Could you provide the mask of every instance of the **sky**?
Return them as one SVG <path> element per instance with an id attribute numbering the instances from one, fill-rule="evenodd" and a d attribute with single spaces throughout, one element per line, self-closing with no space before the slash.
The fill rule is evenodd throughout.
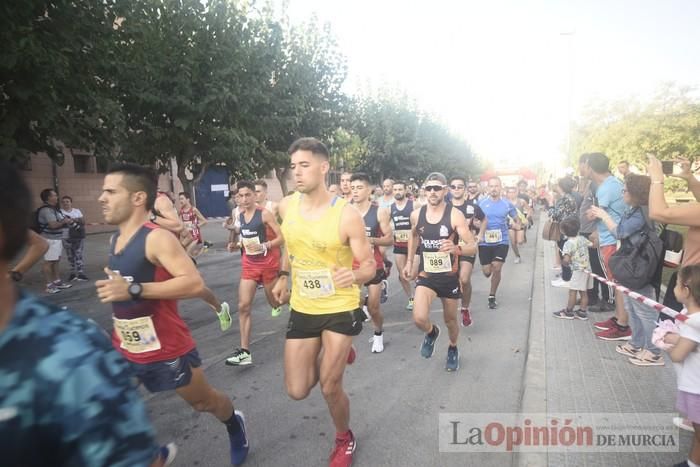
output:
<path id="1" fill-rule="evenodd" d="M 388 86 L 407 93 L 423 109 L 435 115 L 470 143 L 479 157 L 501 164 L 527 164 L 561 159 L 566 147 L 570 115 L 575 121 L 590 102 L 634 96 L 645 101 L 663 81 L 688 85 L 700 85 L 700 0 L 429 0 L 289 0 L 289 16 L 293 22 L 301 22 L 316 14 L 320 20 L 329 23 L 348 62 L 347 93 L 354 94 Z"/>

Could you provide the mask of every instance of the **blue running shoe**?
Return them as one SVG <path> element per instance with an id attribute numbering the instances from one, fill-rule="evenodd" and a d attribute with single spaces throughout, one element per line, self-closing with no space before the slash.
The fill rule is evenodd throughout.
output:
<path id="1" fill-rule="evenodd" d="M 164 466 L 170 466 L 177 454 L 177 446 L 173 443 L 168 443 L 168 444 L 161 446 L 159 450 L 159 457 L 164 460 Z"/>
<path id="2" fill-rule="evenodd" d="M 440 330 L 437 325 L 433 325 L 435 332 L 435 337 L 431 338 L 430 334 L 426 334 L 423 342 L 421 346 L 421 356 L 425 358 L 429 358 L 433 355 L 435 347 L 435 343 L 436 343 L 438 339 L 440 334 Z"/>
<path id="3" fill-rule="evenodd" d="M 457 347 L 448 346 L 448 350 L 446 364 L 446 370 L 449 372 L 453 372 L 459 370 L 459 353 Z"/>
<path id="4" fill-rule="evenodd" d="M 247 456 L 249 449 L 249 443 L 247 438 L 244 414 L 236 409 L 235 414 L 240 425 L 241 429 L 239 433 L 234 435 L 229 433 L 229 437 L 231 449 L 231 461 L 232 465 L 239 465 L 243 464 Z"/>

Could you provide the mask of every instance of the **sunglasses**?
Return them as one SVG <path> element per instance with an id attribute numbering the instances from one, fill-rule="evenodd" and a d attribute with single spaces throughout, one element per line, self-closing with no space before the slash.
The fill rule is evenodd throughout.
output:
<path id="1" fill-rule="evenodd" d="M 433 191 L 438 192 L 443 190 L 444 188 L 444 186 L 440 185 L 428 185 L 430 186 L 425 186 L 424 189 L 427 192 Z"/>
<path id="2" fill-rule="evenodd" d="M 450 188 L 455 190 L 459 189 L 463 189 L 466 187 L 463 185 L 450 185 Z"/>

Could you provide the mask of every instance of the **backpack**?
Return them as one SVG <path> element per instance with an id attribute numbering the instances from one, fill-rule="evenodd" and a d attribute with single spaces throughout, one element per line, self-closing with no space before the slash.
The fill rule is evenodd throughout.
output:
<path id="1" fill-rule="evenodd" d="M 611 257 L 609 263 L 612 274 L 617 282 L 630 289 L 637 290 L 647 285 L 651 284 L 663 259 L 664 245 L 653 227 L 649 225 L 649 221 L 645 215 L 646 224 L 639 233 L 623 239 L 620 247 Z M 633 237 L 637 236 L 638 240 L 632 241 Z"/>
<path id="2" fill-rule="evenodd" d="M 41 234 L 48 226 L 48 225 L 39 222 L 39 214 L 42 209 L 47 208 L 52 208 L 47 205 L 43 205 L 35 210 L 34 214 L 30 222 L 30 229 L 37 233 L 37 234 Z"/>

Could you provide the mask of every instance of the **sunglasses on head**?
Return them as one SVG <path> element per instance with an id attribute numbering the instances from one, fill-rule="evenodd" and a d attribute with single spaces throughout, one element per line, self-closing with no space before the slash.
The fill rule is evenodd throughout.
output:
<path id="1" fill-rule="evenodd" d="M 424 187 L 424 190 L 428 192 L 433 191 L 438 192 L 443 190 L 444 188 L 444 186 L 440 185 L 429 185 Z"/>
<path id="2" fill-rule="evenodd" d="M 466 187 L 463 185 L 453 185 L 455 184 L 449 186 L 451 187 L 449 188 L 454 189 L 463 189 Z"/>

